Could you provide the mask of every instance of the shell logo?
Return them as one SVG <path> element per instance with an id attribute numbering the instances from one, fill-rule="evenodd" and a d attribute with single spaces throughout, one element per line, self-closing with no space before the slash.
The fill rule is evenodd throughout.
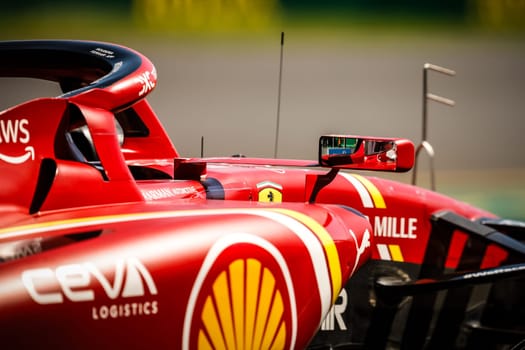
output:
<path id="1" fill-rule="evenodd" d="M 283 257 L 275 246 L 261 237 L 248 234 L 232 234 L 216 242 L 207 255 L 194 285 L 186 311 L 183 335 L 183 349 L 289 349 L 294 347 L 296 337 L 297 317 L 294 291 L 289 270 Z"/>

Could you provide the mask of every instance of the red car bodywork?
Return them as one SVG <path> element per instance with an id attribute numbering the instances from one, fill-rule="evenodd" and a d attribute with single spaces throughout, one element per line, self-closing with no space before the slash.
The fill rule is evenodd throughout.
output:
<path id="1" fill-rule="evenodd" d="M 333 176 L 327 185 L 316 188 L 316 181 L 327 173 L 314 161 L 235 158 L 181 159 L 145 97 L 156 85 L 156 70 L 150 61 L 137 52 L 112 44 L 85 42 L 5 42 L 0 46 L 1 76 L 28 76 L 52 80 L 71 87 L 60 97 L 35 99 L 0 113 L 2 130 L 0 202 L 1 208 L 0 246 L 4 261 L 0 267 L 0 339 L 7 347 L 86 348 L 102 347 L 150 348 L 304 348 L 311 342 L 342 289 L 369 259 L 418 266 L 422 265 L 432 230 L 431 216 L 445 209 L 469 220 L 496 216 L 431 191 L 385 179 L 341 171 Z M 468 238 L 465 234 L 456 231 L 450 251 L 444 257 L 448 269 L 456 269 Z M 481 268 L 497 267 L 509 254 L 493 245 L 485 252 Z M 70 141 L 72 136 L 78 137 L 87 129 L 91 155 Z M 65 59 L 54 65 L 44 50 L 54 51 Z M 20 56 L 28 61 L 24 68 Z"/>

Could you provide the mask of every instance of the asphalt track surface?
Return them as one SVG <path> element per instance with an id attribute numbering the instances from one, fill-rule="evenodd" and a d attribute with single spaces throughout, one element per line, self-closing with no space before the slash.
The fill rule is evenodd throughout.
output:
<path id="1" fill-rule="evenodd" d="M 328 133 L 337 133 L 410 138 L 418 145 L 422 135 L 422 67 L 428 62 L 456 70 L 456 76 L 451 77 L 429 72 L 429 92 L 452 99 L 457 103 L 453 108 L 429 101 L 428 118 L 428 139 L 436 152 L 435 165 L 437 169 L 438 190 L 441 180 L 444 190 L 461 195 L 479 190 L 473 198 L 484 192 L 505 193 L 513 208 L 525 199 L 525 40 L 455 36 L 423 38 L 387 36 L 364 38 L 297 38 L 287 33 L 283 57 L 282 88 L 277 156 L 283 158 L 316 159 L 318 136 Z M 275 153 L 280 46 L 278 33 L 275 42 L 226 43 L 209 41 L 198 43 L 169 40 L 122 42 L 147 55 L 156 65 L 159 77 L 156 90 L 148 97 L 182 156 L 195 157 L 201 155 L 201 137 L 204 137 L 204 156 L 220 156 L 238 154 L 257 157 L 273 157 Z M 27 98 L 39 96 L 45 84 L 20 85 L 18 81 L 6 80 L 0 88 L 0 109 Z M 420 155 L 420 169 L 428 168 L 426 156 Z M 410 177 L 404 174 L 403 181 L 409 181 Z M 519 215 L 524 210 L 518 210 L 513 216 Z"/>

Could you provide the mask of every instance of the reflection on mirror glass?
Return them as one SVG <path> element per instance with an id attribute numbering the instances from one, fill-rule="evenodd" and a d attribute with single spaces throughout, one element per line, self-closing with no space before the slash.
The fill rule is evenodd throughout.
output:
<path id="1" fill-rule="evenodd" d="M 352 169 L 386 171 L 405 172 L 412 168 L 414 160 L 414 147 L 413 143 L 405 139 L 391 138 L 380 138 L 364 136 L 342 135 L 325 135 L 320 138 L 319 143 L 318 156 L 319 166 L 336 167 L 342 169 Z"/>
<path id="2" fill-rule="evenodd" d="M 395 161 L 397 157 L 397 147 L 394 141 L 383 141 L 367 140 L 365 143 L 365 155 L 370 156 L 368 155 L 373 155 L 377 154 L 380 161 Z"/>
<path id="3" fill-rule="evenodd" d="M 321 137 L 322 154 L 327 156 L 334 155 L 349 155 L 354 154 L 358 146 L 358 139 L 349 137 L 328 136 L 328 137 Z"/>
<path id="4" fill-rule="evenodd" d="M 391 163 L 395 166 L 397 158 L 397 145 L 394 140 L 384 139 L 378 139 L 348 136 L 328 135 L 330 136 L 322 136 L 320 140 L 320 164 L 329 166 L 354 164 L 355 165 L 365 165 L 370 166 L 373 164 L 380 164 Z"/>

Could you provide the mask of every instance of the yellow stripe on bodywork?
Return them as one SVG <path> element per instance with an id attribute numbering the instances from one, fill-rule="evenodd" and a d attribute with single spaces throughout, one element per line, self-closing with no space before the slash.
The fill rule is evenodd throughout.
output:
<path id="1" fill-rule="evenodd" d="M 374 202 L 375 207 L 381 209 L 385 209 L 386 205 L 383 197 L 379 190 L 377 188 L 371 181 L 364 177 L 360 175 L 356 174 L 351 174 L 364 185 L 370 194 Z"/>
<path id="2" fill-rule="evenodd" d="M 402 256 L 401 250 L 399 245 L 389 245 L 389 250 L 393 261 L 402 262 L 404 261 L 403 254 Z"/>
<path id="3" fill-rule="evenodd" d="M 334 242 L 324 227 L 313 219 L 302 213 L 287 209 L 269 209 L 233 208 L 218 209 L 174 210 L 169 211 L 147 212 L 94 216 L 50 221 L 40 223 L 8 227 L 0 230 L 0 237 L 6 239 L 15 237 L 22 238 L 26 235 L 45 233 L 51 230 L 62 230 L 99 225 L 103 227 L 104 225 L 144 220 L 167 219 L 181 217 L 205 215 L 238 214 L 248 214 L 261 216 L 265 216 L 264 212 L 270 213 L 273 212 L 289 218 L 304 226 L 309 231 L 314 233 L 320 243 L 320 247 L 324 252 L 328 263 L 327 267 L 329 271 L 331 282 L 331 291 L 332 301 L 334 303 L 342 286 L 342 279 L 340 262 L 337 250 Z"/>
<path id="4" fill-rule="evenodd" d="M 340 262 L 337 250 L 334 242 L 324 227 L 313 219 L 302 213 L 287 209 L 270 209 L 266 210 L 241 208 L 227 208 L 223 209 L 211 209 L 179 210 L 106 215 L 76 218 L 51 221 L 33 224 L 16 226 L 0 229 L 0 237 L 4 238 L 17 237 L 21 238 L 25 235 L 30 234 L 36 234 L 54 230 L 70 229 L 88 226 L 98 225 L 102 226 L 115 223 L 145 220 L 164 219 L 188 216 L 229 214 L 248 214 L 264 216 L 264 212 L 275 212 L 290 218 L 305 226 L 307 229 L 315 234 L 324 250 L 328 263 L 328 268 L 331 280 L 331 288 L 332 302 L 336 301 L 339 292 L 342 286 L 342 279 Z"/>
<path id="5" fill-rule="evenodd" d="M 332 303 L 335 303 L 338 297 L 339 292 L 342 287 L 342 275 L 340 261 L 335 243 L 330 235 L 322 225 L 310 217 L 302 213 L 286 209 L 273 209 L 273 210 L 294 218 L 305 225 L 307 227 L 318 237 L 324 249 L 327 258 L 330 274 L 332 286 Z"/>
<path id="6" fill-rule="evenodd" d="M 157 213 L 155 211 L 150 213 L 141 213 L 121 214 L 97 216 L 92 216 L 68 219 L 50 221 L 33 224 L 14 226 L 0 229 L 0 236 L 12 233 L 17 233 L 17 234 L 34 231 L 40 231 L 48 228 L 53 229 L 69 229 L 83 224 L 88 225 L 92 225 L 100 223 L 107 224 L 105 223 L 110 223 L 126 221 L 127 219 L 132 220 L 138 220 L 155 218 Z"/>

